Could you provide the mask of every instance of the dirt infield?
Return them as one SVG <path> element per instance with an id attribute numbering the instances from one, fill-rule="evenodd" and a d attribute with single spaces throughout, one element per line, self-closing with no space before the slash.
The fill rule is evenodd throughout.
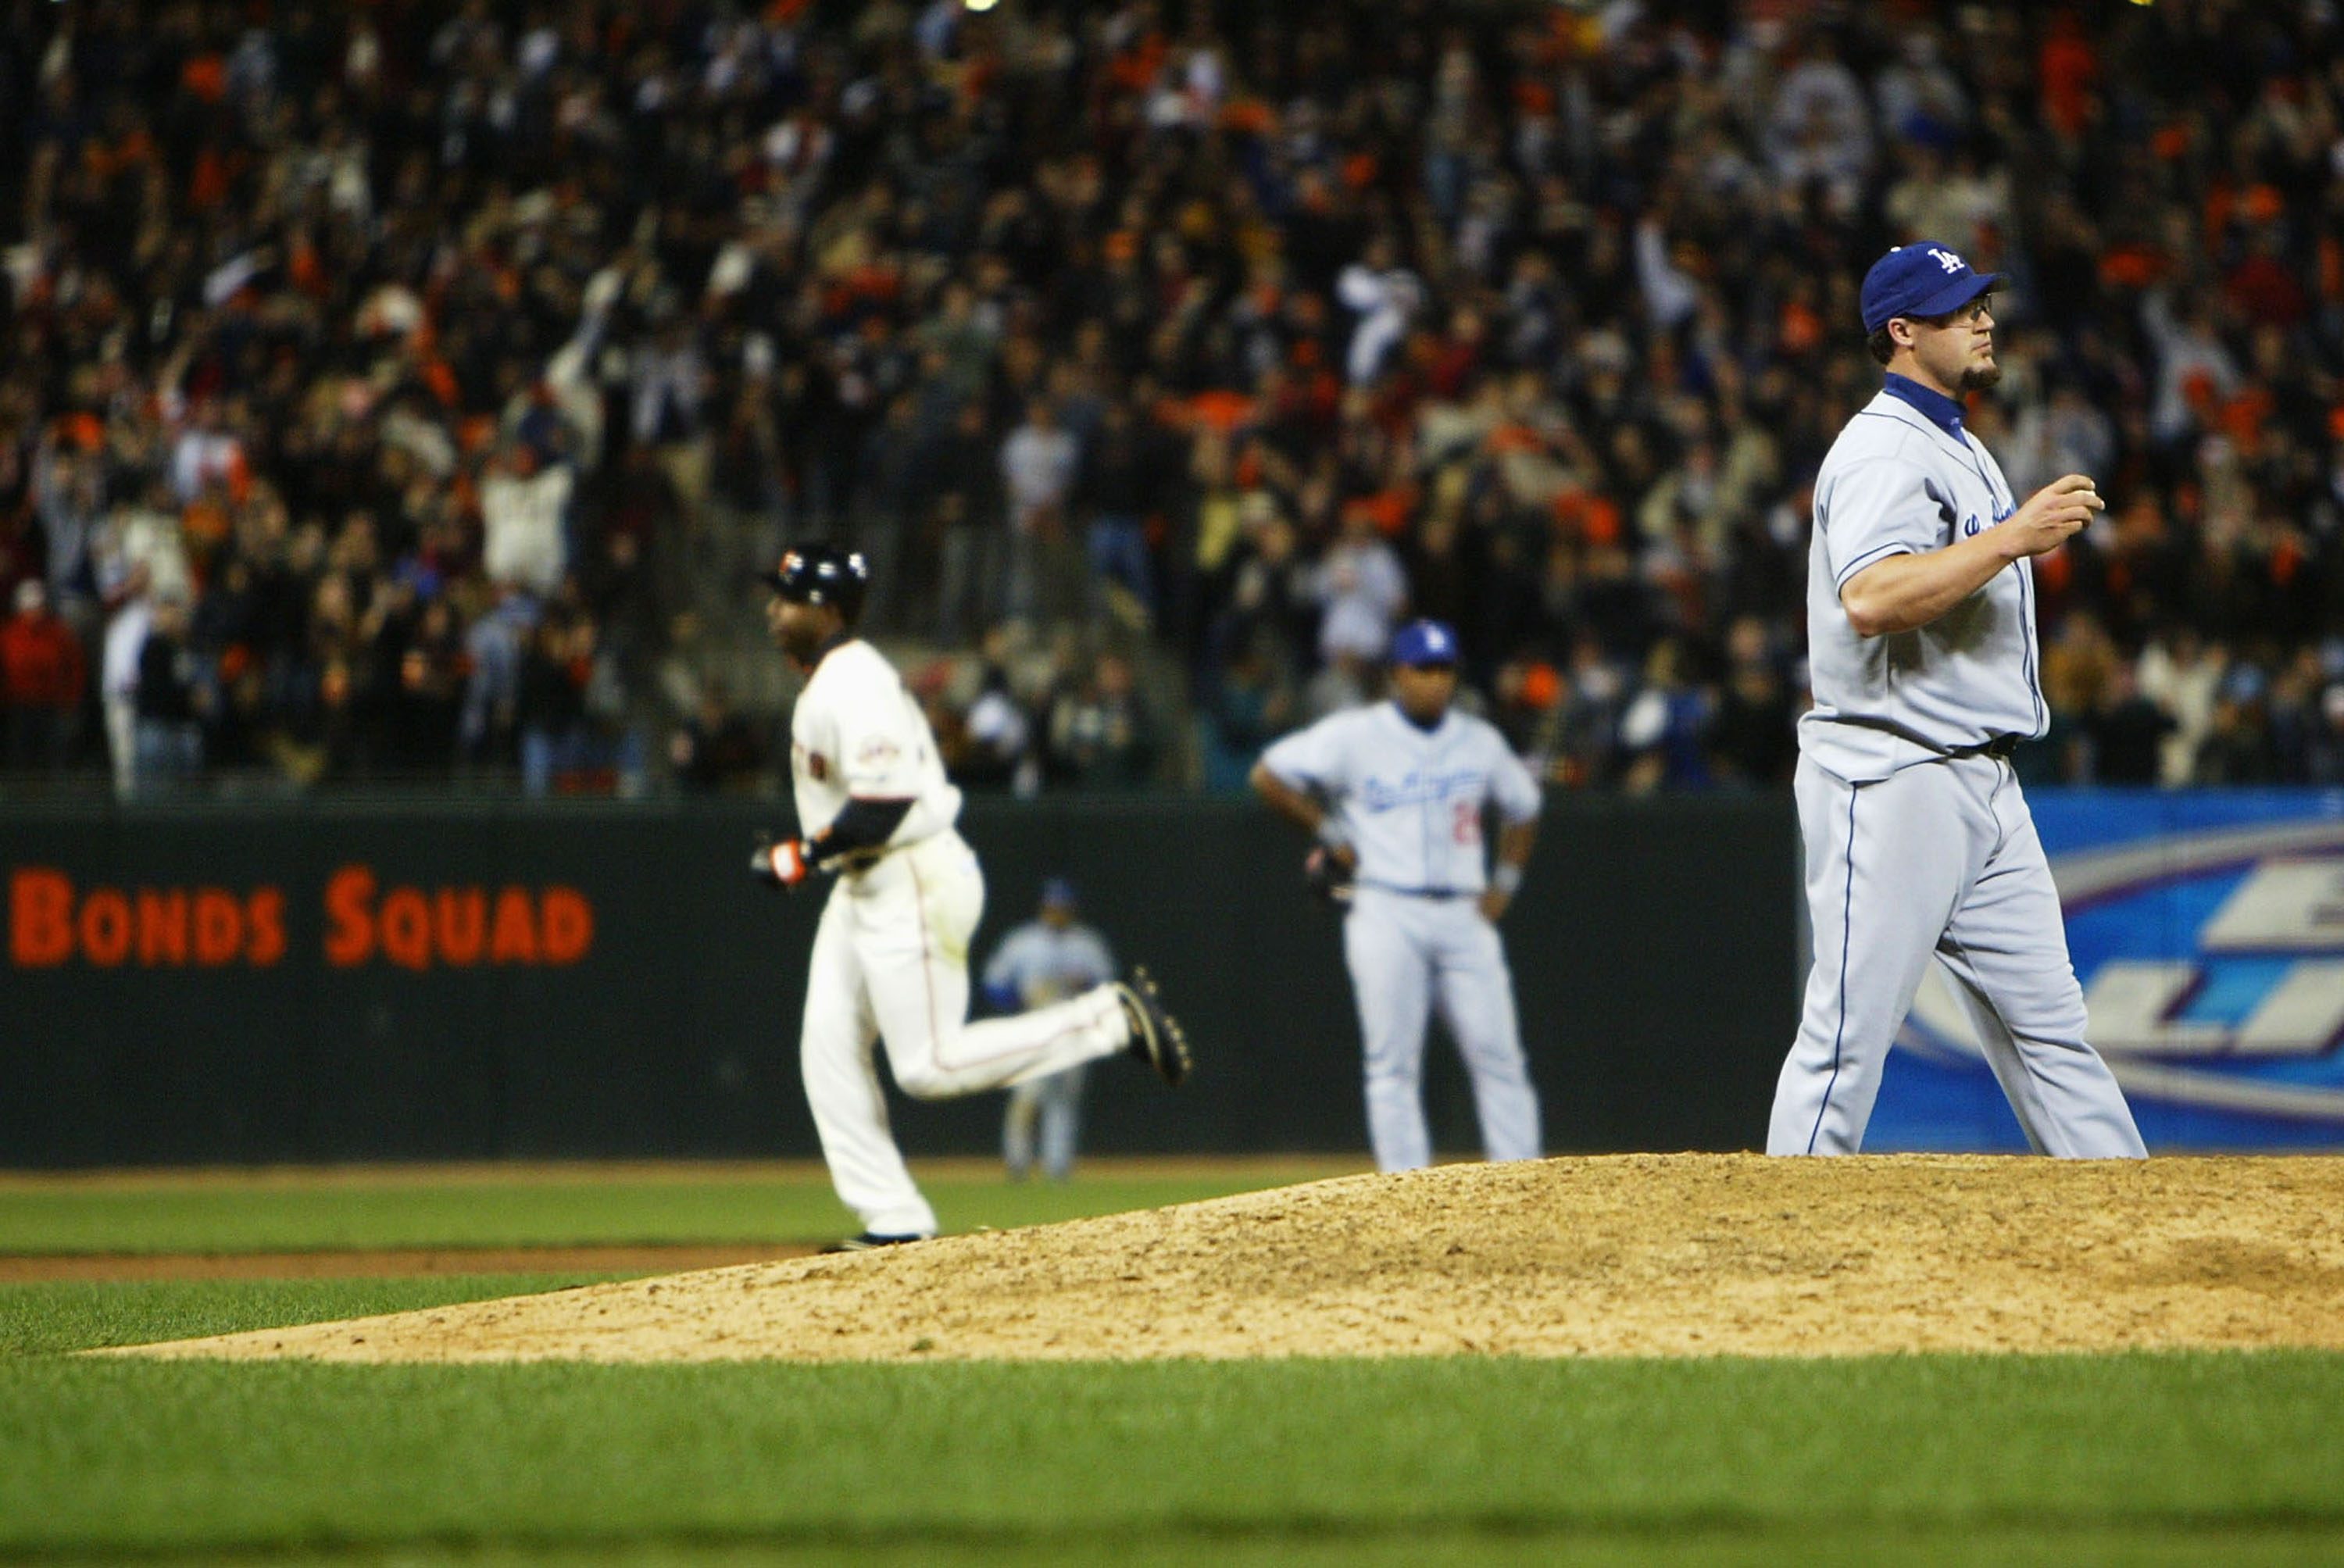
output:
<path id="1" fill-rule="evenodd" d="M 817 1249 L 809 1244 L 771 1243 L 338 1249 L 274 1252 L 178 1253 L 0 1254 L 0 1284 L 52 1281 L 97 1282 L 220 1280 L 290 1280 L 507 1273 L 651 1273 L 704 1269 L 807 1256 Z"/>
<path id="2" fill-rule="evenodd" d="M 2084 1165 L 2006 1158 L 1901 1156 L 1820 1161 L 1687 1155 L 1572 1158 L 1353 1178 L 1062 1225 L 956 1237 L 875 1253 L 755 1264 L 370 1319 L 144 1347 L 127 1353 L 374 1361 L 1242 1358 L 1280 1355 L 1834 1355 L 1923 1351 L 2034 1351 L 2197 1347 L 2344 1346 L 2344 1158 L 2180 1158 Z"/>

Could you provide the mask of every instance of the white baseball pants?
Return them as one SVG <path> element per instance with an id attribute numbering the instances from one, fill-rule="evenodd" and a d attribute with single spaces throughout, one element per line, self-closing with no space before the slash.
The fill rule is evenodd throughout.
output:
<path id="1" fill-rule="evenodd" d="M 1430 1163 L 1431 1145 L 1420 1094 L 1428 1014 L 1435 1002 L 1470 1075 L 1485 1152 L 1491 1160 L 1538 1158 L 1541 1151 L 1539 1106 L 1521 1047 L 1512 988 L 1499 934 L 1470 897 L 1438 898 L 1399 894 L 1363 885 L 1357 890 L 1344 926 L 1346 956 L 1356 996 L 1362 1036 L 1367 1111 L 1371 1147 L 1380 1171 L 1418 1168 Z"/>
<path id="2" fill-rule="evenodd" d="M 1860 1148 L 1891 1047 L 1933 956 L 1944 963 L 2024 1132 L 2036 1152 L 2072 1158 L 2143 1157 L 2145 1148 L 2117 1083 L 2086 1037 L 2086 1007 L 2069 959 L 2058 895 L 2019 784 L 2007 762 L 1978 755 L 1908 766 L 1885 780 L 1853 786 L 1803 757 L 1794 775 L 1814 949 L 1799 1033 L 1780 1076 L 1766 1145 L 1771 1155 L 1854 1153 Z"/>
<path id="3" fill-rule="evenodd" d="M 975 855 L 957 834 L 948 831 L 889 855 L 864 872 L 842 876 L 828 897 L 813 944 L 800 1052 L 807 1095 L 836 1191 L 870 1231 L 891 1235 L 934 1234 L 937 1221 L 893 1140 L 872 1047 L 882 1039 L 895 1083 L 914 1098 L 945 1098 L 1007 1087 L 1120 1051 L 1129 1042 L 1128 1023 L 1114 988 L 1103 985 L 1063 1002 L 1016 1016 L 968 1024 L 968 944 L 982 914 L 985 884 Z"/>

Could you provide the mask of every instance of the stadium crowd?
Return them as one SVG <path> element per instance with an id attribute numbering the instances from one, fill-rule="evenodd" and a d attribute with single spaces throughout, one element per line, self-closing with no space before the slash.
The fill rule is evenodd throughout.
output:
<path id="1" fill-rule="evenodd" d="M 2331 3 L 1430 5 L 910 4 L 0 0 L 0 658 L 11 767 L 165 790 L 203 774 L 290 781 L 518 776 L 530 791 L 770 784 L 780 696 L 759 686 L 747 572 L 789 537 L 848 537 L 874 561 L 874 632 L 908 647 L 956 772 L 980 786 L 1234 784 L 1268 738 L 1369 692 L 1391 627 L 1416 613 L 1458 624 L 1476 698 L 1561 784 L 1643 789 L 1779 782 L 1794 755 L 1810 479 L 1834 432 L 1876 381 L 1856 326 L 1855 282 L 1885 244 L 1927 237 L 2005 273 L 2003 379 L 1972 414 L 2020 492 L 2072 469 L 2099 479 L 2107 518 L 2038 569 L 2053 735 L 2027 759 L 2033 777 L 2167 784 L 2344 779 L 2344 28 Z"/>

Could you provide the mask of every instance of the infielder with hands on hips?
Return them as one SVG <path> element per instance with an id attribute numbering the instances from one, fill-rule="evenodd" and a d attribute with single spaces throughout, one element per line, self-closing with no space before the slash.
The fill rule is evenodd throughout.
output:
<path id="1" fill-rule="evenodd" d="M 1315 882 L 1348 904 L 1343 937 L 1360 1022 L 1369 1138 L 1379 1170 L 1404 1170 L 1429 1165 L 1432 1151 L 1421 1098 L 1421 1070 L 1429 1009 L 1437 1003 L 1470 1074 L 1486 1155 L 1493 1160 L 1536 1158 L 1541 1153 L 1539 1107 L 1521 1047 L 1510 974 L 1496 925 L 1519 886 L 1533 844 L 1542 796 L 1533 777 L 1490 723 L 1453 709 L 1460 644 L 1452 628 L 1421 620 L 1402 627 L 1391 644 L 1393 700 L 1338 713 L 1271 745 L 1252 772 L 1251 784 L 1273 809 L 1322 840 L 1310 859 Z M 1482 817 L 1493 804 L 1501 823 L 1495 875 L 1485 875 Z"/>
<path id="2" fill-rule="evenodd" d="M 1977 273 L 1947 247 L 1920 243 L 1892 250 L 1870 268 L 1860 293 L 1864 329 L 1886 384 L 1843 430 L 1816 475 L 1808 595 L 1814 707 L 1801 721 L 1795 784 L 1814 951 L 1798 1036 L 1778 1080 L 1766 1147 L 1773 1154 L 1845 1154 L 1860 1148 L 1887 1055 L 1933 956 L 1944 963 L 2031 1147 L 2065 1157 L 2141 1157 L 2145 1148 L 2115 1077 L 2086 1039 L 2086 1006 L 2068 956 L 2057 893 L 2009 755 L 2015 745 L 2048 729 L 2038 670 L 2031 559 L 2058 547 L 2104 507 L 2090 477 L 2068 474 L 2017 505 L 1995 460 L 1965 428 L 1961 398 L 1996 380 L 1990 292 L 1999 276 Z"/>
<path id="3" fill-rule="evenodd" d="M 766 620 L 778 647 L 808 676 L 792 719 L 792 777 L 802 836 L 757 847 L 750 869 L 769 885 L 795 890 L 819 873 L 835 874 L 814 937 L 801 1041 L 802 1076 L 835 1189 L 865 1229 L 833 1250 L 851 1250 L 933 1237 L 937 1221 L 894 1143 L 872 1048 L 882 1040 L 897 1085 L 914 1098 L 937 1098 L 1002 1089 L 1123 1051 L 1143 1059 L 1176 1087 L 1189 1070 L 1188 1046 L 1144 971 L 1019 1016 L 967 1024 L 969 942 L 983 912 L 984 881 L 975 855 L 955 830 L 961 793 L 947 782 L 927 720 L 882 653 L 853 634 L 869 578 L 862 555 L 816 542 L 792 550 L 761 580 L 771 591 Z"/>

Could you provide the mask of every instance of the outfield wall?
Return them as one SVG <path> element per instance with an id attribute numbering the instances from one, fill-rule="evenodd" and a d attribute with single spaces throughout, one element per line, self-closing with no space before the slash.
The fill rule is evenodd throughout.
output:
<path id="1" fill-rule="evenodd" d="M 489 804 L 10 808 L 0 823 L 7 920 L 0 1167 L 523 1157 L 796 1156 L 817 1152 L 796 1074 L 795 1029 L 819 895 L 782 896 L 754 885 L 744 867 L 753 830 L 776 817 L 755 804 L 631 806 Z M 1795 832 L 1787 798 L 1721 796 L 1642 802 L 1557 797 L 1524 893 L 1505 924 L 1526 1035 L 1556 1149 L 1736 1148 L 1755 1144 L 1797 1002 Z M 992 895 L 975 948 L 980 961 L 1052 873 L 1071 875 L 1121 957 L 1155 966 L 1199 1047 L 1198 1075 L 1177 1096 L 1120 1062 L 1095 1073 L 1085 1147 L 1097 1152 L 1361 1149 L 1357 1037 L 1335 919 L 1302 891 L 1299 840 L 1248 802 L 1153 799 L 972 803 L 964 826 L 985 859 Z M 896 1103 L 902 1141 L 916 1152 L 976 1152 L 994 1146 L 999 1098 L 952 1104 Z M 1475 1147 L 1470 1099 L 1449 1051 L 1436 1048 L 1428 1095 L 1443 1149 Z"/>

